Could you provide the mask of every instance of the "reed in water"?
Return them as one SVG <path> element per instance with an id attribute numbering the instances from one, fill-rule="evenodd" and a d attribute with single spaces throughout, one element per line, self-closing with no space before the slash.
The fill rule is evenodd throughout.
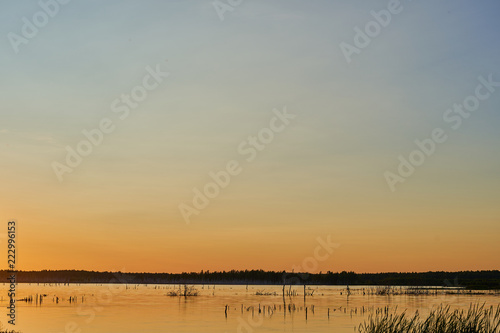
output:
<path id="1" fill-rule="evenodd" d="M 409 315 L 405 312 L 397 314 L 397 310 L 392 311 L 387 307 L 382 309 L 378 309 L 375 313 L 370 315 L 367 321 L 359 326 L 358 331 L 361 333 L 500 333 L 500 306 L 485 308 L 485 305 L 471 304 L 468 310 L 456 310 L 452 311 L 449 306 L 441 306 L 434 310 L 425 318 L 420 317 L 418 311 L 413 315 Z"/>

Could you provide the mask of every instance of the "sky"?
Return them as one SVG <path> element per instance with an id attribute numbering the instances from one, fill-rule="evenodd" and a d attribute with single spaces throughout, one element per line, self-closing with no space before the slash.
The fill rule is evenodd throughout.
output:
<path id="1" fill-rule="evenodd" d="M 499 269 L 500 195 L 500 39 L 500 4 L 497 0 L 473 1 L 300 1 L 296 0 L 146 1 L 2 1 L 0 15 L 0 93 L 2 104 L 0 111 L 0 217 L 5 231 L 0 242 L 6 244 L 7 221 L 17 221 L 17 270 L 56 269 L 117 270 L 135 272 L 171 272 L 243 269 L 364 272 Z M 456 105 L 464 105 L 474 111 L 457 111 Z M 94 144 L 83 133 L 93 133 Z"/>

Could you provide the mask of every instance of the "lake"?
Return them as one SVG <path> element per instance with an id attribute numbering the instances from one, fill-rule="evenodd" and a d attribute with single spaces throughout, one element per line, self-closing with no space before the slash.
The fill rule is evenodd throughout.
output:
<path id="1" fill-rule="evenodd" d="M 411 295 L 404 287 L 393 288 L 386 296 L 382 287 L 351 286 L 349 297 L 345 286 L 308 286 L 305 301 L 303 286 L 285 287 L 290 296 L 282 297 L 282 286 L 195 285 L 198 296 L 185 297 L 167 295 L 180 289 L 178 285 L 68 284 L 33 284 L 18 284 L 16 288 L 16 326 L 7 324 L 8 284 L 0 285 L 0 302 L 4 312 L 0 320 L 4 327 L 27 333 L 33 332 L 42 333 L 82 332 L 95 333 L 174 332 L 351 332 L 376 309 L 387 306 L 412 313 L 417 309 L 422 314 L 428 313 L 431 308 L 443 303 L 454 308 L 468 308 L 470 303 L 484 303 L 497 306 L 500 302 L 499 293 L 472 294 L 439 288 L 422 289 Z M 31 296 L 33 301 L 19 301 Z M 45 295 L 40 302 L 36 295 Z"/>

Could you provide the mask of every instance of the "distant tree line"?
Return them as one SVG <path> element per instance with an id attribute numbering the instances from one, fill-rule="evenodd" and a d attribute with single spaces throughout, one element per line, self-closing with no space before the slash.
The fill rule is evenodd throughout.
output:
<path id="1" fill-rule="evenodd" d="M 429 286 L 462 287 L 469 289 L 500 289 L 500 271 L 496 270 L 488 271 L 434 272 L 412 273 L 372 273 L 338 272 L 334 273 L 329 271 L 312 274 L 308 273 L 281 272 L 260 270 L 228 271 L 206 271 L 186 273 L 140 273 L 102 272 L 78 270 L 44 270 L 40 271 L 17 271 L 17 282 L 24 283 L 117 283 L 140 284 L 201 284 L 280 285 L 284 284 L 289 285 L 303 284 L 312 285 L 378 285 L 401 286 Z M 0 269 L 0 277 L 6 282 L 8 276 L 13 273 Z"/>

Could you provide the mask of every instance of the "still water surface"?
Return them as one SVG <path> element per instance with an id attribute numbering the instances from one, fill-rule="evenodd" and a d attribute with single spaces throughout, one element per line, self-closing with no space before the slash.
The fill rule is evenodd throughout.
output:
<path id="1" fill-rule="evenodd" d="M 4 283 L 0 288 L 0 304 L 3 313 L 0 320 L 4 328 L 15 329 L 24 333 L 46 333 L 79 332 L 84 333 L 191 332 L 352 332 L 374 309 L 388 306 L 413 313 L 417 308 L 422 315 L 441 303 L 450 305 L 454 308 L 467 308 L 470 303 L 484 303 L 497 306 L 500 302 L 500 295 L 450 295 L 440 292 L 427 295 L 374 295 L 369 292 L 370 287 L 351 287 L 351 296 L 347 296 L 345 286 L 316 286 L 308 287 L 309 296 L 304 300 L 302 286 L 293 287 L 291 291 L 300 295 L 282 298 L 282 286 L 253 286 L 213 285 L 195 286 L 199 296 L 192 297 L 166 296 L 169 292 L 180 289 L 178 285 L 173 285 L 71 284 L 67 285 L 17 284 L 16 299 L 39 295 L 46 295 L 41 302 L 16 301 L 16 326 L 7 324 L 8 286 Z M 257 291 L 266 294 L 257 296 Z"/>

